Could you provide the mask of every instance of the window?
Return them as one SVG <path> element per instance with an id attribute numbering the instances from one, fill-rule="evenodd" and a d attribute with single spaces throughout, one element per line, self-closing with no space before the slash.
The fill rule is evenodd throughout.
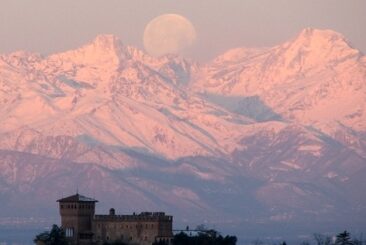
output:
<path id="1" fill-rule="evenodd" d="M 72 228 L 66 228 L 65 231 L 65 236 L 68 237 L 73 237 L 74 235 L 74 229 Z"/>

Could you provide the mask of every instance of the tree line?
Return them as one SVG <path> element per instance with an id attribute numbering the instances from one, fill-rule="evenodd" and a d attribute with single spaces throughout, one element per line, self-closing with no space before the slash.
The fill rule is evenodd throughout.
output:
<path id="1" fill-rule="evenodd" d="M 217 231 L 213 229 L 200 229 L 193 235 L 185 231 L 175 234 L 170 245 L 236 245 L 238 237 L 229 235 L 223 236 Z M 352 238 L 350 233 L 346 230 L 333 237 L 317 233 L 313 234 L 313 239 L 317 245 L 366 245 L 366 241 L 364 241 L 362 237 L 358 238 Z M 39 234 L 34 238 L 34 243 L 45 245 L 68 245 L 64 230 L 56 225 L 53 225 L 50 231 L 46 231 Z M 115 242 L 106 243 L 103 245 L 128 245 L 121 241 L 113 241 Z M 256 240 L 251 243 L 253 245 L 264 245 L 265 243 L 260 240 Z M 163 241 L 158 241 L 152 244 L 155 245 L 167 245 L 167 242 Z M 302 245 L 310 245 L 310 241 L 305 241 L 299 244 Z M 285 241 L 278 245 L 287 245 Z"/>
<path id="2" fill-rule="evenodd" d="M 237 240 L 236 236 L 223 236 L 217 231 L 213 229 L 205 230 L 207 229 L 201 229 L 194 235 L 188 234 L 182 231 L 174 236 L 170 245 L 236 245 Z M 46 231 L 39 234 L 34 238 L 34 243 L 41 245 L 68 245 L 64 230 L 56 225 L 53 225 L 50 231 Z M 111 242 L 105 242 L 104 245 L 128 245 L 122 241 L 113 241 Z M 158 241 L 153 243 L 153 245 L 168 245 L 167 241 Z"/>
<path id="3" fill-rule="evenodd" d="M 316 245 L 366 245 L 366 241 L 362 239 L 362 235 L 360 238 L 352 238 L 350 232 L 346 231 L 339 233 L 335 236 L 330 236 L 318 233 L 314 233 L 313 235 L 313 239 Z M 264 245 L 265 243 L 258 239 L 251 243 L 251 245 Z M 304 241 L 298 244 L 302 245 L 308 245 L 312 244 L 308 241 Z M 282 241 L 279 245 L 287 245 L 286 241 Z M 275 245 L 277 244 L 273 244 L 271 245 Z"/>

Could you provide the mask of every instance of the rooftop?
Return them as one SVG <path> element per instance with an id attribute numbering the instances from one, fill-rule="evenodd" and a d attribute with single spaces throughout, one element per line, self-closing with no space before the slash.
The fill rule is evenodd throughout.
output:
<path id="1" fill-rule="evenodd" d="M 161 212 L 153 212 L 155 213 L 148 212 L 144 212 L 140 214 L 126 215 L 95 215 L 94 217 L 94 221 L 130 221 L 134 222 L 139 221 L 172 221 L 173 217 L 169 215 L 165 215 L 165 213 Z"/>
<path id="2" fill-rule="evenodd" d="M 57 200 L 57 202 L 99 202 L 95 199 L 91 198 L 81 195 L 77 193 L 77 194 L 67 197 Z"/>

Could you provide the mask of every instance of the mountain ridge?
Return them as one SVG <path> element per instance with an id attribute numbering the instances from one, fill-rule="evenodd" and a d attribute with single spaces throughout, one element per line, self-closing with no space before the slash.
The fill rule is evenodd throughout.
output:
<path id="1" fill-rule="evenodd" d="M 273 47 L 253 49 L 239 48 L 228 51 L 204 65 L 173 55 L 155 58 L 131 46 L 123 45 L 120 39 L 112 35 L 101 35 L 80 48 L 43 57 L 36 54 L 20 52 L 0 56 L 0 173 L 0 199 L 11 213 L 11 206 L 25 197 L 29 206 L 44 207 L 48 215 L 55 213 L 43 195 L 58 199 L 47 187 L 57 187 L 63 193 L 75 191 L 75 185 L 87 193 L 97 192 L 99 197 L 119 208 L 132 211 L 155 208 L 162 208 L 175 215 L 178 223 L 201 222 L 223 226 L 236 226 L 265 224 L 274 228 L 278 223 L 298 225 L 310 224 L 312 219 L 326 222 L 332 230 L 341 219 L 352 227 L 352 219 L 366 227 L 363 217 L 366 204 L 362 179 L 366 174 L 366 75 L 365 56 L 348 44 L 344 36 L 333 31 L 307 28 L 291 40 Z"/>

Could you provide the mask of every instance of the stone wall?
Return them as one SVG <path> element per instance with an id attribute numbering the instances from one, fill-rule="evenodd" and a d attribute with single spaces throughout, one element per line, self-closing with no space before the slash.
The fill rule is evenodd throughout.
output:
<path id="1" fill-rule="evenodd" d="M 108 215 L 96 215 L 94 218 L 92 227 L 94 235 L 94 239 L 98 244 L 102 244 L 105 241 L 112 241 L 119 240 L 131 244 L 151 245 L 154 241 L 163 239 L 169 242 L 173 236 L 172 231 L 172 216 L 168 216 L 163 213 L 149 213 L 145 212 L 138 215 L 116 215 L 112 214 Z"/>

